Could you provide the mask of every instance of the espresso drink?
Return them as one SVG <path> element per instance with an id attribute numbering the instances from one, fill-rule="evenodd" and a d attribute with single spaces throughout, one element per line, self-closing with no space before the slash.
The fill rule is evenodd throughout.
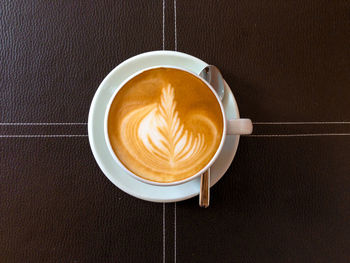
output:
<path id="1" fill-rule="evenodd" d="M 205 83 L 191 74 L 181 70 L 169 68 L 158 68 L 148 70 L 136 76 L 126 83 L 117 94 L 112 103 L 108 117 L 108 133 L 112 148 L 119 160 L 132 172 L 142 178 L 161 183 L 175 182 L 189 177 L 195 174 L 205 167 L 215 154 L 221 142 L 223 130 L 223 118 L 219 104 L 215 96 Z"/>

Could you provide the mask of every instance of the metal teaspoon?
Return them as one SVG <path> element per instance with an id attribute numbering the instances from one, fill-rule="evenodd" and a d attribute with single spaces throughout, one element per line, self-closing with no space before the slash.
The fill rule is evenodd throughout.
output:
<path id="1" fill-rule="evenodd" d="M 199 77 L 200 76 L 211 84 L 211 85 L 215 90 L 221 100 L 223 99 L 224 95 L 224 80 L 221 73 L 217 67 L 213 65 L 208 65 L 199 73 Z M 208 168 L 208 170 L 203 173 L 201 177 L 201 181 L 199 199 L 199 206 L 202 207 L 206 208 L 209 206 L 210 198 L 210 168 Z"/>

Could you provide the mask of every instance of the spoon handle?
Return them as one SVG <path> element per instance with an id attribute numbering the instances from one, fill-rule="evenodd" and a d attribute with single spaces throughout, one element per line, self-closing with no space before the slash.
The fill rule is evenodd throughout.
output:
<path id="1" fill-rule="evenodd" d="M 206 208 L 209 206 L 210 196 L 210 168 L 202 174 L 201 179 L 200 191 L 199 198 L 199 206 L 205 208 Z"/>

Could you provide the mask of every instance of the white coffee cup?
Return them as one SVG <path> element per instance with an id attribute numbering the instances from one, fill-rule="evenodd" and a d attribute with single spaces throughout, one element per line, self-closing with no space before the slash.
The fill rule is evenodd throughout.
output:
<path id="1" fill-rule="evenodd" d="M 128 174 L 138 180 L 149 184 L 161 186 L 168 186 L 182 184 L 192 180 L 199 176 L 211 167 L 219 155 L 223 147 L 225 141 L 226 135 L 246 135 L 252 133 L 253 127 L 251 120 L 242 118 L 238 119 L 232 119 L 228 120 L 226 119 L 224 109 L 221 101 L 214 89 L 208 82 L 199 76 L 185 69 L 177 67 L 171 66 L 163 65 L 159 66 L 146 68 L 133 74 L 126 79 L 116 90 L 112 95 L 107 106 L 105 114 L 104 123 L 104 133 L 107 146 L 113 158 L 120 167 Z M 171 68 L 181 70 L 190 74 L 203 81 L 207 86 L 211 90 L 215 96 L 220 107 L 223 120 L 223 132 L 220 144 L 216 152 L 212 158 L 205 167 L 195 174 L 185 179 L 173 182 L 167 183 L 162 183 L 149 180 L 142 178 L 131 171 L 121 162 L 113 150 L 109 139 L 108 130 L 108 117 L 112 103 L 114 99 L 123 86 L 129 81 L 138 75 L 145 71 L 157 68 Z"/>

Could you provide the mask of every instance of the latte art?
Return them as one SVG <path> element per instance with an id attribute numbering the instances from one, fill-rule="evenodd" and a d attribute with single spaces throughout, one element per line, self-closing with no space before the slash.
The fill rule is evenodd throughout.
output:
<path id="1" fill-rule="evenodd" d="M 138 135 L 147 150 L 157 161 L 162 162 L 169 166 L 174 167 L 179 165 L 197 154 L 199 155 L 205 148 L 204 139 L 204 134 L 199 134 L 195 137 L 193 134 L 188 132 L 188 130 L 184 130 L 184 126 L 178 116 L 178 112 L 175 111 L 176 107 L 176 103 L 174 100 L 174 90 L 169 83 L 168 87 L 162 89 L 162 94 L 160 103 L 155 107 L 142 119 L 138 128 Z"/>
<path id="2" fill-rule="evenodd" d="M 184 124 L 181 121 L 176 110 L 176 103 L 174 99 L 174 89 L 170 84 L 163 88 L 160 102 L 137 109 L 128 114 L 121 122 L 121 136 L 123 144 L 133 154 L 140 154 L 143 156 L 141 160 L 144 166 L 151 170 L 155 170 L 160 173 L 170 173 L 175 167 L 174 174 L 193 169 L 191 163 L 201 159 L 206 156 L 205 151 L 208 148 L 213 147 L 212 143 L 205 141 L 205 135 L 200 133 L 194 134 L 190 131 L 184 128 Z M 195 118 L 201 118 L 204 123 L 212 129 L 212 133 L 216 135 L 217 133 L 215 126 L 211 121 L 203 116 L 192 116 Z"/>
<path id="3" fill-rule="evenodd" d="M 180 102 L 176 93 L 178 87 L 164 80 L 157 83 L 155 91 L 159 90 L 158 96 L 152 96 L 153 100 L 148 103 L 143 103 L 137 99 L 135 100 L 124 101 L 126 107 L 131 108 L 124 113 L 114 117 L 110 115 L 108 123 L 117 123 L 116 143 L 114 150 L 118 157 L 128 169 L 141 177 L 151 180 L 161 182 L 169 182 L 178 180 L 193 175 L 204 167 L 212 157 L 216 150 L 221 139 L 222 127 L 222 120 L 212 119 L 210 114 L 199 107 L 188 107 L 186 112 L 184 105 L 179 106 Z M 111 141 L 113 147 L 113 141 L 110 137 Z"/>

